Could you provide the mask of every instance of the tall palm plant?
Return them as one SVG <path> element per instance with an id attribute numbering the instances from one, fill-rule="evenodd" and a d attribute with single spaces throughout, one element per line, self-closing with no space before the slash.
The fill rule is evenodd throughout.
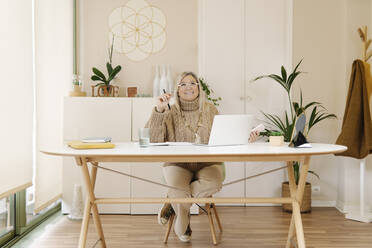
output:
<path id="1" fill-rule="evenodd" d="M 320 102 L 311 102 L 305 105 L 303 103 L 302 90 L 300 96 L 300 102 L 293 102 L 291 98 L 291 89 L 295 79 L 304 72 L 297 70 L 302 62 L 302 59 L 296 66 L 292 72 L 292 73 L 288 75 L 286 69 L 281 65 L 281 75 L 272 74 L 259 76 L 251 81 L 254 82 L 264 78 L 268 78 L 272 79 L 278 83 L 284 88 L 287 93 L 290 112 L 290 116 L 286 110 L 284 113 L 284 121 L 279 115 L 265 113 L 261 111 L 262 113 L 268 121 L 269 124 L 275 128 L 272 130 L 267 129 L 264 135 L 268 135 L 272 131 L 278 131 L 282 133 L 286 142 L 290 142 L 294 128 L 295 123 L 297 116 L 303 113 L 305 114 L 310 111 L 310 116 L 309 120 L 306 124 L 304 132 L 304 135 L 307 136 L 312 128 L 321 121 L 326 119 L 337 118 L 336 115 L 327 113 L 327 111 Z M 299 177 L 299 165 L 298 161 L 293 163 L 296 182 L 298 185 Z M 314 174 L 319 177 L 317 174 L 312 171 L 308 171 Z"/>

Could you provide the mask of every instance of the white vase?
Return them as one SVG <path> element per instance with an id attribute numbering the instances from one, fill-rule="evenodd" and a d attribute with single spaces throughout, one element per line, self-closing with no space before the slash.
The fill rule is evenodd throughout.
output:
<path id="1" fill-rule="evenodd" d="M 173 80 L 171 74 L 171 70 L 170 65 L 167 65 L 167 73 L 166 75 L 168 83 L 167 91 L 170 93 L 174 92 L 173 91 Z"/>
<path id="2" fill-rule="evenodd" d="M 82 188 L 81 185 L 77 184 L 75 184 L 74 187 L 73 197 L 72 206 L 70 213 L 68 217 L 73 220 L 80 220 L 83 218 L 84 208 L 82 192 Z"/>
<path id="3" fill-rule="evenodd" d="M 153 82 L 153 97 L 155 97 L 159 96 L 159 90 L 160 78 L 159 69 L 159 65 L 155 65 L 155 76 Z"/>
<path id="4" fill-rule="evenodd" d="M 165 94 L 164 93 L 163 89 L 164 90 L 168 93 L 169 93 L 168 90 L 168 81 L 166 75 L 166 69 L 165 65 L 161 65 L 161 75 L 159 85 L 159 95 Z"/>

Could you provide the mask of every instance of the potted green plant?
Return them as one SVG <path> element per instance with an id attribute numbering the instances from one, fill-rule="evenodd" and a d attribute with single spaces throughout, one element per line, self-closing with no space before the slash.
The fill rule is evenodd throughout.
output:
<path id="1" fill-rule="evenodd" d="M 294 69 L 291 74 L 288 75 L 284 66 L 281 66 L 281 75 L 272 74 L 260 76 L 251 81 L 254 82 L 263 78 L 270 78 L 281 85 L 285 90 L 287 94 L 290 112 L 284 111 L 284 120 L 279 116 L 274 114 L 270 114 L 262 112 L 265 117 L 272 128 L 272 129 L 266 129 L 266 132 L 260 133 L 265 136 L 269 136 L 271 131 L 278 131 L 283 134 L 285 142 L 290 142 L 294 128 L 296 117 L 304 113 L 306 116 L 309 112 L 311 117 L 307 118 L 308 121 L 305 126 L 304 135 L 307 137 L 311 129 L 320 122 L 327 119 L 337 118 L 336 115 L 328 113 L 322 104 L 318 102 L 311 102 L 304 105 L 303 103 L 302 90 L 300 93 L 300 102 L 294 102 L 291 98 L 291 89 L 295 79 L 303 72 L 297 71 L 302 61 L 302 59 Z M 307 182 L 304 195 L 304 199 L 301 206 L 301 212 L 311 212 L 311 184 Z M 300 163 L 297 161 L 292 161 L 296 184 L 298 184 L 300 175 Z M 283 182 L 282 187 L 282 191 L 283 197 L 289 197 L 289 182 Z M 292 204 L 283 204 L 283 209 L 286 211 L 292 211 Z M 320 178 L 313 170 L 308 172 Z"/>
<path id="2" fill-rule="evenodd" d="M 284 137 L 282 133 L 278 131 L 271 131 L 270 129 L 269 134 L 269 141 L 271 145 L 276 146 L 280 146 L 284 144 Z"/>
<path id="3" fill-rule="evenodd" d="M 98 94 L 100 97 L 100 92 L 102 92 L 104 96 L 109 96 L 114 94 L 114 86 L 110 85 L 110 83 L 117 75 L 121 70 L 121 66 L 119 65 L 115 67 L 112 66 L 112 59 L 114 40 L 114 36 L 112 42 L 110 49 L 109 47 L 108 51 L 109 55 L 109 62 L 106 63 L 107 74 L 108 73 L 107 78 L 101 71 L 95 67 L 92 68 L 94 75 L 91 76 L 91 80 L 96 81 L 100 81 L 103 83 L 98 83 L 91 87 L 98 87 Z M 94 92 L 91 93 L 94 94 Z"/>

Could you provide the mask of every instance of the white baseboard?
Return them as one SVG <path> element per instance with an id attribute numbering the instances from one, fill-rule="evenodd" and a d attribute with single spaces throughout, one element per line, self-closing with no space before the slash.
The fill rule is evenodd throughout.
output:
<path id="1" fill-rule="evenodd" d="M 339 203 L 335 201 L 331 201 L 313 200 L 312 203 L 312 207 L 336 207 L 340 212 L 345 213 L 343 210 L 343 206 L 342 204 L 341 208 Z M 249 203 L 245 204 L 246 207 L 258 207 L 277 206 L 281 206 L 281 204 L 265 203 Z M 65 214 L 69 214 L 70 210 L 70 209 L 66 204 L 62 204 L 62 213 Z M 245 205 L 243 204 L 215 204 L 218 206 L 243 206 Z M 198 214 L 198 208 L 195 204 L 191 210 L 191 214 Z M 146 213 L 149 214 L 157 214 L 157 210 L 156 212 Z M 354 206 L 356 207 L 352 209 L 354 209 L 359 210 L 358 206 Z M 125 214 L 129 214 L 127 213 L 122 213 Z M 140 213 L 143 214 L 145 213 Z"/>
<path id="2" fill-rule="evenodd" d="M 338 200 L 336 203 L 336 208 L 342 213 L 347 214 L 345 213 L 355 212 L 359 211 L 360 207 L 359 205 L 348 205 L 346 204 L 342 201 Z M 372 210 L 372 206 L 365 206 L 365 210 L 368 212 L 371 212 Z"/>
<path id="3" fill-rule="evenodd" d="M 265 203 L 246 203 L 245 205 L 246 207 L 259 206 L 281 206 L 281 204 Z"/>
<path id="4" fill-rule="evenodd" d="M 336 207 L 336 201 L 328 201 L 316 200 L 312 200 L 312 207 Z M 247 203 L 246 205 L 247 207 L 254 206 L 281 206 L 281 204 L 265 203 Z"/>
<path id="5" fill-rule="evenodd" d="M 336 207 L 336 201 L 330 201 L 316 200 L 312 200 L 312 207 Z"/>
<path id="6" fill-rule="evenodd" d="M 337 200 L 336 203 L 336 209 L 342 213 L 344 214 L 346 213 L 345 210 L 345 206 L 344 202 Z"/>

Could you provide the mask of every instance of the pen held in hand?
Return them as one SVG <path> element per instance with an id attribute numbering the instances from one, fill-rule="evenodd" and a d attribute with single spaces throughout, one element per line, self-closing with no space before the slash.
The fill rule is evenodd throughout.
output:
<path id="1" fill-rule="evenodd" d="M 168 104 L 168 108 L 170 111 L 170 106 L 168 102 L 167 106 Z M 165 89 L 164 88 L 163 91 L 165 95 L 166 93 Z"/>

